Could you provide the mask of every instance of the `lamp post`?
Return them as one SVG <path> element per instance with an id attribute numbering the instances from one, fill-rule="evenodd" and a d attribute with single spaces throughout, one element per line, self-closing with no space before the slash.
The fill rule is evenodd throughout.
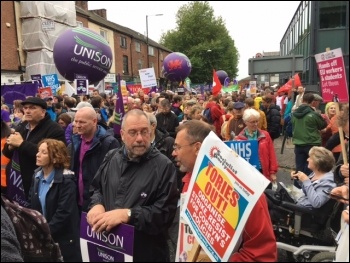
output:
<path id="1" fill-rule="evenodd" d="M 153 15 L 146 15 L 146 37 L 147 53 L 147 68 L 149 68 L 149 44 L 148 29 L 148 16 L 163 16 L 163 14 L 155 14 Z"/>

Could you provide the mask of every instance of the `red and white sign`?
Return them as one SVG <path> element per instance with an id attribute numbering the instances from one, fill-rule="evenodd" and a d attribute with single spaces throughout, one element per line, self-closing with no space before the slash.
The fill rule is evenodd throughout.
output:
<path id="1" fill-rule="evenodd" d="M 315 57 L 320 77 L 321 88 L 322 90 L 322 95 L 324 102 L 329 102 L 333 101 L 338 102 L 349 102 L 346 74 L 344 63 L 343 56 L 341 48 L 337 48 L 323 53 L 315 54 Z"/>

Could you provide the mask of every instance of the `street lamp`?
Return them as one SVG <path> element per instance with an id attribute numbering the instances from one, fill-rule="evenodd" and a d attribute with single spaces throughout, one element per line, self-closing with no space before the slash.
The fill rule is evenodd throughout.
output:
<path id="1" fill-rule="evenodd" d="M 146 15 L 146 37 L 147 53 L 147 66 L 149 69 L 149 44 L 148 29 L 148 16 L 163 16 L 163 14 L 155 14 L 153 15 Z"/>

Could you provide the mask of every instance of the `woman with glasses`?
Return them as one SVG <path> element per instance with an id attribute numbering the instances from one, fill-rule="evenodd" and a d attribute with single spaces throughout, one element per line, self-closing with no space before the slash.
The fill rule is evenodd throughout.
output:
<path id="1" fill-rule="evenodd" d="M 273 183 L 276 182 L 276 174 L 278 170 L 278 166 L 277 159 L 274 148 L 273 142 L 268 132 L 258 128 L 260 113 L 254 109 L 246 109 L 243 114 L 243 120 L 246 126 L 236 138 L 238 140 L 258 140 L 258 153 L 254 153 L 259 155 L 259 167 L 256 167 L 263 175 Z"/>

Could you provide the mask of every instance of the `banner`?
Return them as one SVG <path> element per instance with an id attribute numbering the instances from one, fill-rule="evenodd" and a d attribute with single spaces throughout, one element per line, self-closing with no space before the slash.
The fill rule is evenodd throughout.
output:
<path id="1" fill-rule="evenodd" d="M 56 95 L 60 87 L 60 85 L 57 74 L 50 74 L 48 75 L 43 75 L 42 78 L 42 83 L 43 87 L 51 87 L 53 95 Z"/>
<path id="2" fill-rule="evenodd" d="M 38 93 L 39 91 L 40 97 L 41 98 L 43 99 L 48 97 L 52 97 L 53 93 L 52 95 L 52 89 L 50 87 L 47 87 L 43 88 L 39 88 Z"/>
<path id="3" fill-rule="evenodd" d="M 319 73 L 322 92 L 323 101 L 326 102 L 332 102 L 330 101 L 345 103 L 349 101 L 347 81 L 346 78 L 346 69 L 344 65 L 344 61 L 342 52 L 341 48 L 337 48 L 323 53 L 315 54 L 315 57 Z"/>
<path id="4" fill-rule="evenodd" d="M 25 100 L 27 96 L 31 96 L 35 97 L 38 91 L 38 86 L 39 86 L 38 82 L 33 82 L 35 83 L 25 83 L 10 85 L 1 85 L 1 96 L 3 96 L 6 104 L 10 104 L 12 105 L 14 100 Z"/>
<path id="5" fill-rule="evenodd" d="M 39 87 L 43 87 L 42 83 L 41 74 L 34 74 L 36 75 L 31 75 L 31 79 L 37 81 L 39 85 Z"/>
<path id="6" fill-rule="evenodd" d="M 143 88 L 150 88 L 154 86 L 157 86 L 157 83 L 154 68 L 148 68 L 144 69 L 140 69 L 139 72 L 141 83 Z"/>
<path id="7" fill-rule="evenodd" d="M 80 235 L 80 243 L 81 251 L 83 262 L 132 262 L 133 260 L 134 227 L 130 225 L 125 224 L 121 224 L 114 228 L 109 232 L 103 231 L 105 232 L 99 233 L 93 232 L 90 226 L 87 222 L 86 217 L 87 214 L 84 211 L 81 216 Z"/>
<path id="8" fill-rule="evenodd" d="M 83 95 L 87 95 L 88 93 L 89 82 L 88 77 L 86 74 L 74 74 L 74 81 L 77 93 L 77 95 L 81 96 Z"/>
<path id="9" fill-rule="evenodd" d="M 19 154 L 19 150 L 15 149 L 12 156 L 10 174 L 7 178 L 7 188 L 6 195 L 10 200 L 15 201 L 20 205 L 24 207 L 29 207 L 29 204 L 25 196 L 23 185 L 21 172 L 19 163 L 20 161 Z"/>
<path id="10" fill-rule="evenodd" d="M 240 141 L 235 140 L 231 141 L 225 141 L 224 143 L 233 150 L 239 155 L 253 166 L 256 168 L 259 167 L 259 160 L 258 145 L 258 141 L 256 140 L 252 140 Z"/>
<path id="11" fill-rule="evenodd" d="M 114 134 L 116 135 L 120 135 L 121 125 L 122 121 L 126 111 L 124 105 L 122 91 L 120 83 L 120 76 L 118 73 L 118 85 L 117 83 L 113 83 L 113 89 L 115 92 L 116 99 L 115 103 L 114 122 L 113 129 L 114 127 Z"/>
<path id="12" fill-rule="evenodd" d="M 182 211 L 181 215 L 186 221 L 196 239 L 203 249 L 213 262 L 227 261 L 233 252 L 239 248 L 240 244 L 240 238 L 246 222 L 255 204 L 260 197 L 269 182 L 263 175 L 236 153 L 233 151 L 212 132 L 204 140 L 199 151 Z"/>

